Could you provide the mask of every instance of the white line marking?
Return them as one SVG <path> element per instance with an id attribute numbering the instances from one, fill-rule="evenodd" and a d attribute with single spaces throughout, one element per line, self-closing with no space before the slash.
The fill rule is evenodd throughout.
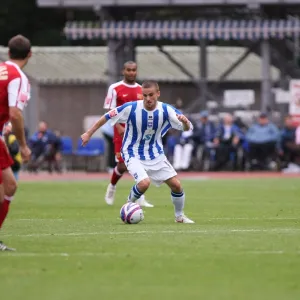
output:
<path id="1" fill-rule="evenodd" d="M 271 220 L 269 221 L 278 220 L 300 220 L 300 218 L 294 217 L 261 217 L 263 218 L 257 217 L 222 217 L 218 218 L 209 218 L 209 220 Z"/>
<path id="2" fill-rule="evenodd" d="M 273 229 L 219 229 L 213 230 L 215 229 L 209 230 L 174 230 L 152 231 L 110 231 L 88 232 L 81 232 L 59 233 L 44 233 L 22 234 L 11 234 L 1 235 L 1 237 L 46 237 L 50 236 L 57 237 L 78 236 L 99 235 L 129 235 L 166 234 L 220 234 L 243 233 L 281 233 L 300 234 L 300 228 L 275 228 Z"/>
<path id="3" fill-rule="evenodd" d="M 272 221 L 279 220 L 284 221 L 293 220 L 297 221 L 298 219 L 300 222 L 300 217 L 215 217 L 211 218 L 202 218 L 200 219 L 204 221 L 223 220 L 233 221 L 236 220 L 262 220 Z M 14 221 L 27 221 L 32 222 L 37 221 L 35 222 L 54 221 L 71 221 L 74 219 L 65 218 L 67 219 L 57 218 L 59 219 L 52 218 L 46 219 L 48 218 L 33 218 L 31 219 L 14 219 Z M 100 218 L 89 218 L 89 220 L 100 220 Z M 164 220 L 166 219 L 160 218 L 156 218 L 156 220 Z"/>
<path id="4" fill-rule="evenodd" d="M 106 256 L 121 257 L 127 257 L 128 253 L 101 252 L 91 253 L 87 252 L 79 253 L 49 253 L 27 252 L 3 252 L 3 255 L 13 257 L 67 257 L 65 258 L 74 257 L 79 257 L 77 256 L 86 257 L 102 257 Z M 212 255 L 259 255 L 300 255 L 300 251 L 292 252 L 281 250 L 249 250 L 251 251 L 231 252 L 215 252 L 209 253 Z M 178 256 L 182 257 L 183 256 L 187 257 L 196 256 L 200 256 L 204 254 L 200 252 L 192 254 L 193 255 L 182 253 L 178 253 L 162 252 L 160 253 L 156 253 L 157 256 Z M 142 253 L 146 256 L 149 255 L 153 256 L 153 253 Z"/>

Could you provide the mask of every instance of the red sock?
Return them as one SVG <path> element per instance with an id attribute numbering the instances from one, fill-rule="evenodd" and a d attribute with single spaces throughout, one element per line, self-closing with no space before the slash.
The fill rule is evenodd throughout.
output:
<path id="1" fill-rule="evenodd" d="M 10 204 L 12 199 L 12 197 L 8 197 L 6 196 L 4 197 L 4 201 L 1 205 L 0 203 L 0 228 L 1 228 L 5 220 L 8 213 Z"/>
<path id="2" fill-rule="evenodd" d="M 122 176 L 124 174 L 122 174 L 118 171 L 117 167 L 117 165 L 114 169 L 111 179 L 111 183 L 112 185 L 116 185 L 119 180 Z"/>

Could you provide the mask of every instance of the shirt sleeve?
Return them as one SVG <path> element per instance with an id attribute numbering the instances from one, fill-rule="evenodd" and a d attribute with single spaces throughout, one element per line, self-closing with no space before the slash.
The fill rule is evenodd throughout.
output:
<path id="1" fill-rule="evenodd" d="M 7 90 L 8 90 L 8 101 L 9 107 L 17 107 L 21 110 L 23 110 L 30 98 L 30 87 L 28 81 L 27 83 L 22 81 L 21 77 L 19 77 L 14 79 L 9 82 Z"/>
<path id="2" fill-rule="evenodd" d="M 172 128 L 177 130 L 184 131 L 183 124 L 178 120 L 177 115 L 181 115 L 182 113 L 174 107 L 170 105 L 168 105 L 167 108 L 169 119 L 170 124 Z M 193 130 L 193 126 L 191 122 L 190 123 L 190 130 L 188 131 L 192 131 Z"/>
<path id="3" fill-rule="evenodd" d="M 104 109 L 111 109 L 116 108 L 117 104 L 117 94 L 115 88 L 111 85 L 108 90 L 106 98 L 105 97 Z"/>
<path id="4" fill-rule="evenodd" d="M 132 106 L 132 103 L 130 102 L 111 110 L 107 113 L 105 115 L 106 120 L 111 120 L 111 125 L 113 126 L 117 123 L 125 123 L 128 121 L 130 114 Z"/>

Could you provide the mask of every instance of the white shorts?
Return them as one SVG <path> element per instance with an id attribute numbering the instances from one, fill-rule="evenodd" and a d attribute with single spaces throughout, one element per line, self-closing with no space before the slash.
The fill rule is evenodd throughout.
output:
<path id="1" fill-rule="evenodd" d="M 126 164 L 128 171 L 134 179 L 137 184 L 141 181 L 149 177 L 156 186 L 160 186 L 164 182 L 169 179 L 177 175 L 178 174 L 165 156 L 158 161 L 154 161 L 153 164 L 149 164 L 149 162 L 144 162 L 136 158 L 131 158 L 127 164 Z"/>

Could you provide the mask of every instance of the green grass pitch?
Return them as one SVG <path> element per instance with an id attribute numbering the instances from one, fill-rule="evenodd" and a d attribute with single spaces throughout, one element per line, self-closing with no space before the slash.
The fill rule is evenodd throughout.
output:
<path id="1" fill-rule="evenodd" d="M 175 224 L 169 189 L 165 186 L 158 188 L 151 186 L 146 198 L 155 204 L 155 208 L 144 209 L 146 219 L 138 225 L 124 225 L 119 218 L 119 211 L 128 194 L 133 181 L 123 180 L 118 187 L 116 203 L 113 207 L 106 206 L 103 199 L 107 182 L 21 183 L 8 219 L 0 233 L 0 240 L 17 249 L 15 253 L 0 253 L 0 299 L 19 300 L 23 299 L 34 300 L 128 299 L 161 300 L 191 299 L 220 300 L 283 300 L 300 300 L 300 179 L 263 179 L 229 180 L 183 181 L 186 197 L 186 213 L 196 224 Z"/>

